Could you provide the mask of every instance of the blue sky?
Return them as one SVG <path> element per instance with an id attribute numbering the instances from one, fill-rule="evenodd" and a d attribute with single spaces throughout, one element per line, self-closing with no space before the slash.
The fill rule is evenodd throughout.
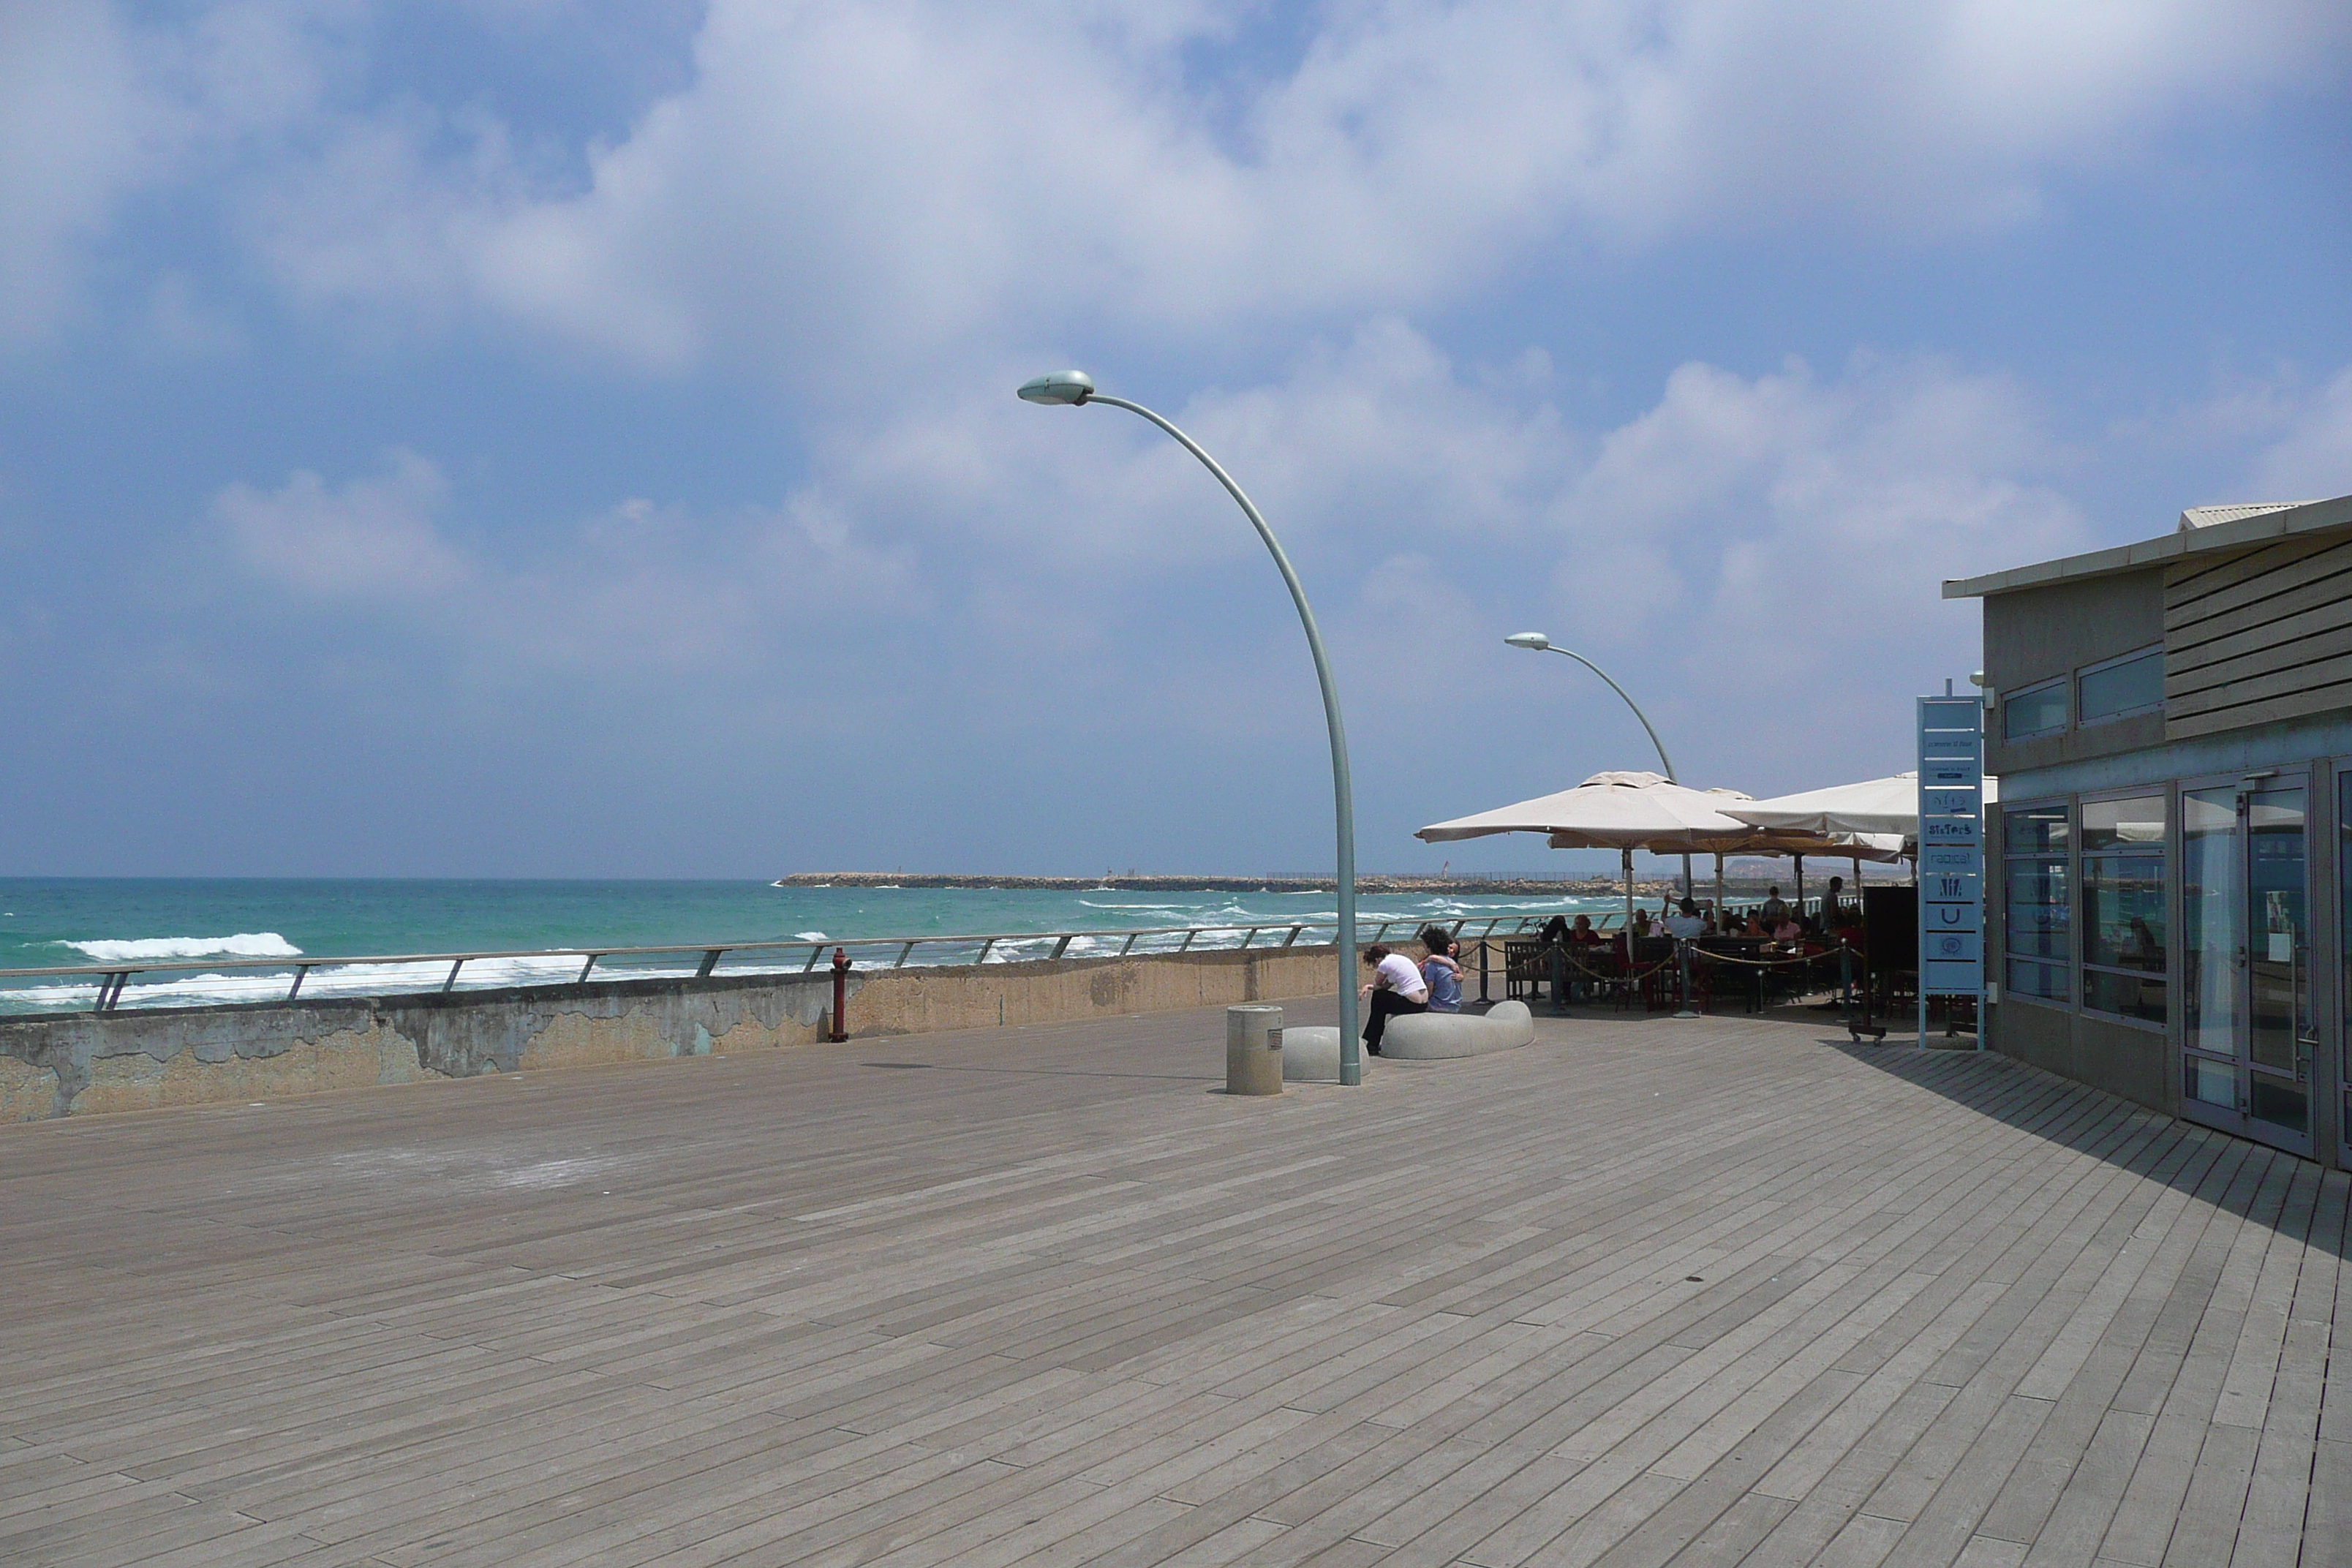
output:
<path id="1" fill-rule="evenodd" d="M 2163 531 L 2184 505 L 2352 491 L 2352 15 L 2330 5 L 1548 3 L 1129 4 L 256 0 L 215 5 L 30 5 L 0 12 L 0 874 L 751 876 L 820 868 L 1298 869 L 1329 863 L 1328 776 L 1316 689 L 1279 582 L 1230 503 L 1164 439 L 1118 411 L 1030 409 L 1011 386 L 1068 363 L 1187 424 L 1252 490 L 1297 559 L 1333 645 L 1355 750 L 1362 864 L 1558 869 L 1533 841 L 1424 848 L 1412 827 L 1647 762 L 1640 731 L 1597 681 L 1499 641 L 1535 627 L 1606 664 L 1665 731 L 1685 781 L 1774 794 L 1904 767 L 1911 697 L 1976 664 L 1971 607 L 1939 602 L 1938 579 Z"/>

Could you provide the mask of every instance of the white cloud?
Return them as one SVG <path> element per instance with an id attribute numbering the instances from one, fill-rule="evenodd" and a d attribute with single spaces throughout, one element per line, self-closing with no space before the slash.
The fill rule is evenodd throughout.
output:
<path id="1" fill-rule="evenodd" d="M 159 16 L 132 15 L 108 0 L 63 0 L 0 6 L 0 347 L 44 341 L 86 308 L 90 276 L 102 250 L 133 201 L 184 180 L 202 200 L 214 200 L 254 171 L 285 169 L 298 142 L 325 117 L 329 100 L 347 89 L 366 14 L 362 0 L 222 0 Z M 159 285 L 168 289 L 178 274 L 166 270 Z"/>
<path id="2" fill-rule="evenodd" d="M 495 126 L 480 126 L 465 157 L 436 162 L 429 146 L 464 127 L 410 110 L 350 124 L 316 170 L 281 185 L 258 219 L 278 273 L 311 298 L 408 300 L 463 291 L 503 313 L 651 366 L 677 368 L 710 354 L 787 355 L 804 386 L 829 385 L 845 362 L 890 367 L 1095 322 L 1178 339 L 1254 322 L 1450 303 L 1568 245 L 1641 246 L 1675 235 L 1820 220 L 1906 237 L 2013 222 L 2035 210 L 2053 174 L 2135 155 L 2155 130 L 2280 84 L 2321 79 L 2340 65 L 2348 24 L 2340 7 L 2294 2 L 2232 8 L 2178 0 L 2055 6 L 1968 0 L 1901 7 L 1851 2 L 1792 9 L 1738 0 L 1557 5 L 1538 0 L 1394 0 L 1321 10 L 1296 58 L 1253 58 L 1203 87 L 1186 69 L 1192 50 L 1238 49 L 1257 8 L 1236 1 L 1125 9 L 911 0 L 715 0 L 697 45 L 695 79 L 589 157 L 590 184 L 531 198 Z"/>
<path id="3" fill-rule="evenodd" d="M 214 499 L 213 515 L 228 531 L 247 568 L 264 579 L 304 594 L 338 597 L 418 595 L 453 588 L 473 574 L 465 555 L 441 536 L 433 519 L 446 500 L 446 486 L 436 465 L 410 452 L 394 452 L 384 476 L 354 479 L 331 490 L 316 472 L 297 471 L 277 490 L 265 492 L 243 482 L 227 487 Z"/>
<path id="4" fill-rule="evenodd" d="M 82 251 L 103 226 L 119 192 L 137 177 L 152 126 L 142 94 L 131 40 L 103 6 L 14 4 L 0 9 L 0 343 L 35 339 L 53 330 L 76 304 Z"/>
<path id="5" fill-rule="evenodd" d="M 2084 548 L 2092 538 L 2079 510 L 2044 477 L 2065 460 L 2018 386 L 1933 361 L 1860 361 L 1828 377 L 1798 363 L 1755 378 L 1694 363 L 1673 373 L 1654 407 L 1612 429 L 1580 433 L 1528 383 L 1456 366 L 1403 322 L 1382 318 L 1344 344 L 1308 351 L 1281 383 L 1204 395 L 1170 411 L 1252 490 L 1297 563 L 1356 700 L 1442 682 L 1446 724 L 1502 734 L 1563 700 L 1559 673 L 1500 650 L 1502 633 L 1536 626 L 1609 664 L 1674 733 L 1684 766 L 1747 784 L 1794 785 L 1897 763 L 1907 697 L 1977 661 L 1975 606 L 1940 601 L 1940 580 Z M 429 525 L 442 500 L 436 475 L 418 459 L 333 490 L 306 474 L 268 497 L 237 486 L 222 501 L 253 569 L 307 593 L 336 595 L 404 582 L 424 588 L 412 611 L 481 683 L 522 688 L 581 668 L 619 679 L 690 673 L 723 695 L 763 669 L 793 668 L 831 700 L 889 704 L 961 693 L 962 724 L 1028 726 L 1039 711 L 1074 716 L 1103 692 L 1210 747 L 1286 731 L 1309 714 L 1289 605 L 1247 524 L 1191 458 L 1142 422 L 1114 409 L 1037 410 L 1003 395 L 897 410 L 884 425 L 836 428 L 806 481 L 775 507 L 708 518 L 639 500 L 539 545 L 509 541 L 497 560 L 459 558 Z M 1399 743 L 1387 723 L 1363 736 L 1370 755 Z"/>

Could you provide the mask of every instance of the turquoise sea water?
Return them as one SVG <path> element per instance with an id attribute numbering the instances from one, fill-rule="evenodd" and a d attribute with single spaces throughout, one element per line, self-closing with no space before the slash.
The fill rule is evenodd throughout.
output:
<path id="1" fill-rule="evenodd" d="M 0 971 L 111 963 L 188 963 L 197 967 L 131 984 L 122 1006 L 282 996 L 299 959 L 492 951 L 584 951 L 674 944 L 1132 930 L 1227 922 L 1276 926 L 1333 920 L 1331 894 L 1153 893 L 1082 890 L 778 888 L 751 881 L 346 880 L 0 879 Z M 1609 900 L 1412 895 L 1361 900 L 1361 922 L 1549 914 L 1613 907 Z M 303 986 L 307 995 L 438 987 L 446 965 L 427 973 L 408 966 L 318 971 Z M 460 988 L 576 976 L 579 958 L 479 961 L 461 971 Z M 29 982 L 0 988 L 0 1011 L 43 1011 L 90 1004 L 89 984 Z M 910 963 L 971 962 L 977 950 L 946 942 L 917 950 Z M 285 960 L 262 973 L 208 973 L 201 965 L 236 958 Z M 1043 947 L 1013 942 L 992 950 L 991 959 L 1042 955 Z M 1117 950 L 1123 939 L 1074 942 L 1070 953 Z M 658 969 L 661 963 L 615 962 L 598 973 Z M 763 961 L 797 970 L 806 952 Z M 860 962 L 896 955 L 866 949 Z"/>

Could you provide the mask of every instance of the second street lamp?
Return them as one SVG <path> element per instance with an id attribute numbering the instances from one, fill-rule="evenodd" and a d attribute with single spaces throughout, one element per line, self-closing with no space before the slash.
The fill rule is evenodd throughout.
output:
<path id="1" fill-rule="evenodd" d="M 1317 673 L 1326 713 L 1332 765 L 1337 831 L 1337 933 L 1339 997 L 1340 1082 L 1347 1086 L 1361 1083 L 1355 944 L 1355 877 L 1351 788 L 1348 753 L 1338 693 L 1319 632 L 1302 584 L 1267 522 L 1240 487 L 1205 450 L 1169 420 L 1139 404 L 1098 393 L 1088 374 L 1074 370 L 1040 376 L 1023 384 L 1016 393 L 1022 399 L 1041 405 L 1080 405 L 1098 402 L 1132 412 L 1160 427 L 1199 459 L 1238 503 L 1274 559 L 1299 615 Z"/>
<path id="2" fill-rule="evenodd" d="M 1580 654 L 1553 644 L 1545 633 L 1523 632 L 1509 635 L 1504 639 L 1509 646 L 1533 651 L 1551 651 L 1567 657 L 1582 665 L 1604 681 L 1626 704 L 1642 725 L 1658 753 L 1665 777 L 1671 783 L 1679 783 L 1673 764 L 1655 730 L 1633 699 L 1600 667 Z M 1686 853 L 1682 857 L 1684 871 L 1684 897 L 1691 897 L 1693 884 L 1691 857 Z"/>

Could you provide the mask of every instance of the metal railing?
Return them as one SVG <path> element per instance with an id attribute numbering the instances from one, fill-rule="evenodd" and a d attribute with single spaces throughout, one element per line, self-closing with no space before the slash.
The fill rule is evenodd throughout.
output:
<path id="1" fill-rule="evenodd" d="M 0 971 L 0 1003 L 38 1016 L 86 1005 L 90 1013 L 116 1012 L 131 981 L 142 976 L 198 976 L 215 983 L 202 987 L 159 985 L 153 1005 L 296 1001 L 314 973 L 366 983 L 359 989 L 338 988 L 337 994 L 351 997 L 452 992 L 467 977 L 474 988 L 523 984 L 583 985 L 603 964 L 607 979 L 708 978 L 722 971 L 735 974 L 810 973 L 832 949 L 887 953 L 887 963 L 866 962 L 862 967 L 899 968 L 1064 958 L 1077 943 L 1084 957 L 1292 948 L 1314 932 L 1310 946 L 1328 944 L 1336 935 L 1336 921 L 1327 921 L 1235 922 L 1162 928 L 756 941 L 662 946 L 210 960 L 192 958 Z M 1440 925 L 1466 942 L 1525 932 L 1544 923 L 1545 915 L 1366 920 L 1358 934 L 1368 945 Z M 1602 930 L 1622 916 L 1597 916 Z M 219 983 L 231 973 L 253 984 Z M 938 954 L 915 962 L 919 949 Z"/>

